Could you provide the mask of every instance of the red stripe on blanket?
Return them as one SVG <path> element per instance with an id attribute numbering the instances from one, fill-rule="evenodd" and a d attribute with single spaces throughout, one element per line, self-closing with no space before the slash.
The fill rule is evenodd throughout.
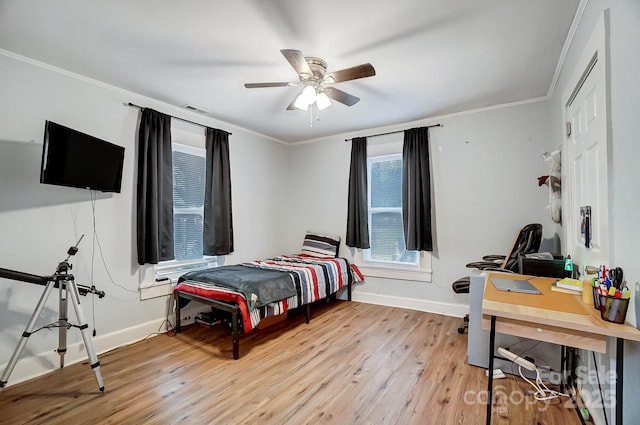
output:
<path id="1" fill-rule="evenodd" d="M 359 269 L 355 264 L 352 264 L 350 265 L 354 273 L 357 277 L 358 280 L 355 283 L 364 281 L 364 276 Z"/>

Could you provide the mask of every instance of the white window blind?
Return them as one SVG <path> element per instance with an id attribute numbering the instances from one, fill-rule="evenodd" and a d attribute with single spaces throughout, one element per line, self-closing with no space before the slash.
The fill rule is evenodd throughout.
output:
<path id="1" fill-rule="evenodd" d="M 202 236 L 203 228 L 204 204 L 205 169 L 205 150 L 173 143 L 173 192 L 174 214 L 174 252 L 176 261 L 194 260 L 202 258 L 203 246 Z"/>

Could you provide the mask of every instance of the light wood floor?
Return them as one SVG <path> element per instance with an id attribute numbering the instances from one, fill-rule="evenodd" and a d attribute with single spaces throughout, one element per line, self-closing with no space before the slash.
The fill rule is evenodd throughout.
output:
<path id="1" fill-rule="evenodd" d="M 460 319 L 408 310 L 351 302 L 339 301 L 326 305 L 313 306 L 311 323 L 306 325 L 300 313 L 269 328 L 253 332 L 240 339 L 240 360 L 232 361 L 230 337 L 225 329 L 192 325 L 176 336 L 161 335 L 98 356 L 106 388 L 104 395 L 99 392 L 93 373 L 87 364 L 71 365 L 42 377 L 5 388 L 0 394 L 0 424 L 177 424 L 333 424 L 345 425 L 366 424 L 484 424 L 486 379 L 483 369 L 466 364 L 467 336 L 457 334 Z M 495 383 L 504 389 L 494 409 L 493 424 L 579 424 L 575 411 L 563 407 L 557 402 L 550 405 L 525 403 L 509 406 L 508 397 L 519 401 L 525 384 L 511 377 Z"/>

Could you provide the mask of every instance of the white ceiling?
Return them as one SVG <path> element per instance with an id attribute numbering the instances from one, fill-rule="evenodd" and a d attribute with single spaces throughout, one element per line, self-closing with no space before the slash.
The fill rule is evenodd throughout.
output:
<path id="1" fill-rule="evenodd" d="M 287 142 L 293 142 L 424 119 L 467 110 L 546 96 L 551 86 L 564 43 L 580 0 L 252 0 L 98 0 L 0 0 L 0 48 L 178 106 L 189 104 L 208 110 L 211 117 Z M 280 53 L 283 48 L 300 50 L 307 56 L 317 56 L 327 61 L 329 72 L 368 62 L 377 69 L 374 77 L 339 83 L 336 87 L 362 99 L 352 107 L 336 103 L 320 113 L 320 120 L 311 122 L 309 112 L 285 110 L 297 91 L 296 87 L 245 89 L 243 82 L 298 81 L 296 73 Z"/>

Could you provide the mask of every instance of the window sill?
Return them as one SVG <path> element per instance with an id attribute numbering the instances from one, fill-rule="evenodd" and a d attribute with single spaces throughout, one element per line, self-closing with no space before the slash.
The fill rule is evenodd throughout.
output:
<path id="1" fill-rule="evenodd" d="M 187 272 L 205 268 L 216 267 L 217 265 L 217 257 L 205 257 L 201 259 L 182 261 L 167 261 L 154 266 L 155 279 L 160 279 L 167 278 L 174 279 Z"/>
<path id="2" fill-rule="evenodd" d="M 187 272 L 205 268 L 217 266 L 217 257 L 206 257 L 199 260 L 178 262 L 176 261 L 168 262 L 158 265 L 145 265 L 140 267 L 140 283 L 139 290 L 141 300 L 170 295 L 180 276 Z"/>
<path id="3" fill-rule="evenodd" d="M 425 282 L 431 282 L 432 274 L 431 270 L 415 270 L 397 269 L 378 267 L 357 264 L 359 269 L 365 277 L 376 277 L 392 279 Z"/>
<path id="4" fill-rule="evenodd" d="M 362 249 L 357 249 L 354 255 L 354 262 L 365 277 L 375 277 L 391 279 L 430 283 L 432 280 L 432 268 L 431 270 L 432 259 L 431 254 L 427 252 L 420 252 L 420 268 L 405 268 L 374 265 L 364 261 Z"/>

